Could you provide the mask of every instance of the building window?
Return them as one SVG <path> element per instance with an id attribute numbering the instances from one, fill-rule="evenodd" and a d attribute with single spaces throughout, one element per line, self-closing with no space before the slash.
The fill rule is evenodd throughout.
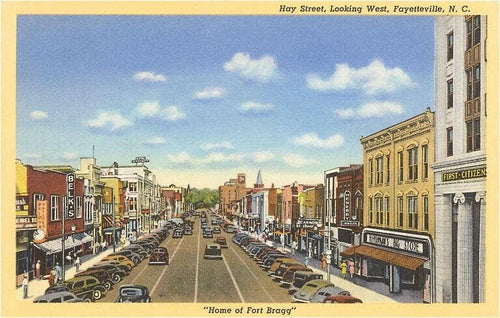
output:
<path id="1" fill-rule="evenodd" d="M 480 86 L 481 88 L 480 79 L 480 65 L 476 65 L 478 66 L 474 66 L 474 75 L 473 82 L 474 80 L 473 86 L 474 84 L 473 91 L 473 97 L 476 98 L 480 96 Z"/>
<path id="2" fill-rule="evenodd" d="M 474 119 L 474 149 L 475 151 L 480 150 L 480 143 L 481 139 L 480 132 L 480 120 L 481 119 L 478 118 Z"/>
<path id="3" fill-rule="evenodd" d="M 453 60 L 453 32 L 450 32 L 447 36 L 447 61 L 450 61 L 452 58 Z"/>
<path id="4" fill-rule="evenodd" d="M 422 148 L 422 159 L 423 167 L 422 172 L 423 170 L 423 176 L 422 174 L 423 179 L 428 179 L 428 145 L 423 145 Z"/>
<path id="5" fill-rule="evenodd" d="M 373 159 L 369 159 L 369 185 L 372 185 L 373 183 Z"/>
<path id="6" fill-rule="evenodd" d="M 129 182 L 129 191 L 133 192 L 137 192 L 137 183 L 135 182 Z"/>
<path id="7" fill-rule="evenodd" d="M 471 152 L 473 148 L 472 145 L 473 138 L 472 134 L 472 121 L 468 121 L 467 123 L 466 121 L 466 142 L 467 152 Z"/>
<path id="8" fill-rule="evenodd" d="M 383 157 L 380 157 L 376 158 L 376 184 L 382 184 L 383 182 Z"/>
<path id="9" fill-rule="evenodd" d="M 136 211 L 137 209 L 137 199 L 136 197 L 133 197 L 129 198 L 129 210 L 132 211 Z"/>
<path id="10" fill-rule="evenodd" d="M 466 38 L 466 49 L 470 49 L 472 45 L 472 21 L 470 20 L 469 19 L 466 23 L 466 29 L 467 33 Z"/>
<path id="11" fill-rule="evenodd" d="M 467 95 L 466 100 L 469 101 L 472 99 L 472 69 L 468 69 L 470 70 L 466 70 L 467 89 Z"/>
<path id="12" fill-rule="evenodd" d="M 429 230 L 429 217 L 428 196 L 423 196 L 423 207 L 424 221 L 423 219 L 424 230 Z"/>
<path id="13" fill-rule="evenodd" d="M 36 215 L 37 209 L 37 201 L 40 201 L 45 200 L 45 196 L 44 194 L 36 193 L 34 194 L 33 195 L 33 206 L 32 211 L 33 211 L 32 215 Z"/>
<path id="14" fill-rule="evenodd" d="M 385 197 L 385 207 L 386 221 L 386 225 L 389 226 L 390 218 L 390 202 L 389 197 Z"/>
<path id="15" fill-rule="evenodd" d="M 81 196 L 77 196 L 76 199 L 76 207 L 75 205 L 76 211 L 76 218 L 82 218 L 82 198 Z"/>
<path id="16" fill-rule="evenodd" d="M 404 218 L 403 209 L 403 197 L 398 197 L 398 225 L 399 227 L 403 227 L 403 216 Z"/>
<path id="17" fill-rule="evenodd" d="M 362 206 L 362 199 L 361 195 L 356 195 L 355 201 L 355 205 L 353 217 L 352 216 L 353 220 L 356 220 L 358 217 L 360 210 Z"/>
<path id="18" fill-rule="evenodd" d="M 386 183 L 389 183 L 390 181 L 390 155 L 386 155 Z"/>
<path id="19" fill-rule="evenodd" d="M 369 223 L 373 223 L 373 201 L 371 196 L 369 199 Z"/>
<path id="20" fill-rule="evenodd" d="M 376 224 L 380 224 L 379 225 L 383 224 L 383 206 L 382 197 L 376 197 L 375 199 L 376 217 Z"/>
<path id="21" fill-rule="evenodd" d="M 50 221 L 54 221 L 59 220 L 59 196 L 55 195 L 51 195 L 50 214 Z"/>
<path id="22" fill-rule="evenodd" d="M 453 79 L 452 79 L 447 82 L 447 108 L 453 108 Z"/>
<path id="23" fill-rule="evenodd" d="M 448 127 L 447 130 L 447 156 L 453 156 L 453 127 Z"/>
<path id="24" fill-rule="evenodd" d="M 415 147 L 413 148 L 408 150 L 409 157 L 408 164 L 409 171 L 408 175 L 408 179 L 411 180 L 417 180 L 418 178 L 418 149 L 419 148 Z"/>
<path id="25" fill-rule="evenodd" d="M 403 165 L 403 152 L 401 151 L 399 152 L 398 153 L 398 158 L 399 172 L 398 179 L 401 184 L 403 181 L 403 171 L 404 173 Z"/>
<path id="26" fill-rule="evenodd" d="M 474 45 L 478 44 L 480 41 L 480 16 L 475 16 L 474 19 Z"/>
<path id="27" fill-rule="evenodd" d="M 407 198 L 407 202 L 408 220 L 408 228 L 418 229 L 418 203 L 417 198 L 416 196 L 412 196 Z"/>

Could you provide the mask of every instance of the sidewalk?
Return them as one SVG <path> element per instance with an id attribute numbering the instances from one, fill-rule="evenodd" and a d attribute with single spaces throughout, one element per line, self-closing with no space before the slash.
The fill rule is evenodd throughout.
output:
<path id="1" fill-rule="evenodd" d="M 411 303 L 422 303 L 422 298 L 421 291 L 417 290 L 402 290 L 402 292 L 398 294 L 390 293 L 388 285 L 382 282 L 375 282 L 367 281 L 355 275 L 351 281 L 349 274 L 346 279 L 342 278 L 340 269 L 330 265 L 330 281 L 339 287 L 349 291 L 354 296 L 366 302 L 386 303 L 388 302 Z M 321 261 L 311 257 L 309 260 L 309 267 L 315 272 L 323 274 L 324 279 L 327 280 L 327 272 L 321 269 Z M 299 262 L 304 263 L 305 259 L 305 255 L 300 252 L 296 252 L 292 257 L 298 260 Z M 281 245 L 274 242 L 275 246 L 281 250 Z M 290 250 L 287 247 L 285 252 L 291 256 Z"/>
<path id="2" fill-rule="evenodd" d="M 28 298 L 23 299 L 23 286 L 16 288 L 16 295 L 17 299 L 32 302 L 36 298 L 44 294 L 46 289 L 49 287 L 49 282 L 45 279 L 40 280 L 36 279 L 31 279 L 28 285 Z M 81 260 L 80 271 L 82 271 L 94 265 L 106 256 L 113 253 L 113 249 L 111 245 L 106 250 L 97 254 L 88 254 L 81 257 L 80 260 Z M 76 269 L 74 265 L 65 265 L 65 280 L 75 277 Z M 118 245 L 115 250 L 118 251 L 123 247 Z"/>

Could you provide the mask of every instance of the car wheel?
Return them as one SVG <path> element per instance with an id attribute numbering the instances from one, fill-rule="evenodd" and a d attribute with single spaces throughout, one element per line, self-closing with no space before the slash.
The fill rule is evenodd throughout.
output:
<path id="1" fill-rule="evenodd" d="M 112 286 L 111 282 L 107 281 L 103 283 L 105 284 L 104 285 L 105 289 L 109 291 L 110 290 Z"/>
<path id="2" fill-rule="evenodd" d="M 114 282 L 115 284 L 119 282 L 120 282 L 121 278 L 120 275 L 116 274 L 115 273 L 112 277 L 113 284 Z"/>
<path id="3" fill-rule="evenodd" d="M 95 300 L 97 300 L 101 299 L 102 296 L 102 292 L 100 290 L 96 289 L 94 291 L 93 289 L 92 295 Z"/>
<path id="4" fill-rule="evenodd" d="M 84 299 L 83 297 L 83 302 L 88 302 L 88 303 L 92 302 L 92 301 L 91 297 L 85 297 Z"/>

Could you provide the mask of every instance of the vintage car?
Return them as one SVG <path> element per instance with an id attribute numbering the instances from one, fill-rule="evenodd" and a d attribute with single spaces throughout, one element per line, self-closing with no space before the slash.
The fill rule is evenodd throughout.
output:
<path id="1" fill-rule="evenodd" d="M 123 263 L 117 260 L 102 260 L 95 264 L 96 265 L 102 265 L 109 264 L 117 266 L 122 270 L 127 273 L 129 273 L 134 265 L 132 261 L 127 261 L 127 264 L 123 264 Z"/>
<path id="2" fill-rule="evenodd" d="M 172 238 L 182 238 L 183 236 L 183 230 L 181 229 L 175 229 L 173 233 Z"/>
<path id="3" fill-rule="evenodd" d="M 280 282 L 281 285 L 285 287 L 289 287 L 293 282 L 294 280 L 294 276 L 295 272 L 299 271 L 308 272 L 312 272 L 312 269 L 308 268 L 301 264 L 299 264 L 290 267 L 284 272 L 282 280 Z"/>
<path id="4" fill-rule="evenodd" d="M 227 242 L 225 237 L 220 237 L 220 236 L 215 238 L 214 243 L 215 243 L 219 244 L 221 248 L 228 248 Z"/>
<path id="5" fill-rule="evenodd" d="M 140 255 L 143 259 L 148 256 L 148 253 L 145 248 L 138 244 L 132 244 L 130 245 L 125 247 L 123 250 L 129 250 L 135 253 Z"/>
<path id="6" fill-rule="evenodd" d="M 292 299 L 293 302 L 296 302 L 309 303 L 319 289 L 330 286 L 335 286 L 332 283 L 325 280 L 319 279 L 315 280 L 312 280 L 308 282 L 297 291 L 293 294 Z"/>
<path id="7" fill-rule="evenodd" d="M 279 257 L 281 258 L 276 258 L 270 267 L 268 271 L 269 276 L 273 275 L 280 266 L 281 264 L 285 262 L 288 263 L 298 263 L 298 261 L 296 259 L 288 257 Z"/>
<path id="8" fill-rule="evenodd" d="M 46 289 L 44 294 L 48 294 L 53 293 L 66 291 L 69 292 L 72 290 L 70 288 L 64 285 L 54 285 L 50 287 L 49 287 Z"/>
<path id="9" fill-rule="evenodd" d="M 323 275 L 319 273 L 315 273 L 310 271 L 306 271 L 300 270 L 302 271 L 296 271 L 293 276 L 293 281 L 290 286 L 289 289 L 289 293 L 292 293 L 296 291 L 302 287 L 307 282 L 312 280 L 323 279 Z"/>
<path id="10" fill-rule="evenodd" d="M 102 295 L 106 289 L 103 284 L 100 283 L 98 279 L 92 276 L 78 276 L 67 280 L 61 283 L 71 289 L 71 292 L 75 294 L 79 298 L 85 301 L 92 301 L 101 299 Z"/>
<path id="11" fill-rule="evenodd" d="M 80 272 L 79 272 L 74 275 L 75 277 L 84 276 L 92 276 L 96 278 L 100 281 L 101 285 L 102 283 L 106 289 L 106 290 L 110 290 L 113 284 L 113 280 L 110 272 L 103 268 L 96 268 L 92 267 L 88 269 Z"/>
<path id="12" fill-rule="evenodd" d="M 312 297 L 311 302 L 317 303 L 321 303 L 324 302 L 325 298 L 329 296 L 351 296 L 350 292 L 341 288 L 334 286 L 328 286 L 322 288 L 318 290 L 314 296 Z"/>
<path id="13" fill-rule="evenodd" d="M 143 247 L 147 252 L 147 253 L 151 253 L 151 252 L 156 246 L 155 244 L 151 242 L 144 239 L 140 239 L 132 242 L 133 244 L 137 244 Z"/>
<path id="14" fill-rule="evenodd" d="M 110 275 L 112 279 L 112 282 L 115 284 L 119 282 L 123 279 L 124 275 L 125 277 L 129 273 L 123 270 L 119 267 L 115 265 L 111 264 L 106 264 L 98 263 L 91 267 L 93 269 L 102 269 L 107 271 Z"/>
<path id="15" fill-rule="evenodd" d="M 76 302 L 80 302 L 85 301 L 80 298 L 77 297 L 74 293 L 67 291 L 58 291 L 60 292 L 55 292 L 47 293 L 34 299 L 33 303 L 59 303 Z M 91 302 L 91 298 L 87 298 L 87 302 Z"/>
<path id="16" fill-rule="evenodd" d="M 273 278 L 277 281 L 281 281 L 283 277 L 286 270 L 291 267 L 296 265 L 298 263 L 296 262 L 291 262 L 285 261 L 287 262 L 282 262 L 276 270 L 268 276 L 274 277 Z"/>
<path id="17" fill-rule="evenodd" d="M 326 296 L 323 302 L 326 303 L 361 303 L 363 302 L 359 299 L 355 297 L 346 295 L 329 295 L 331 296 Z"/>
<path id="18" fill-rule="evenodd" d="M 147 287 L 142 285 L 137 285 L 128 284 L 120 286 L 119 295 L 115 302 L 118 303 L 146 303 L 153 302 L 149 294 Z"/>
<path id="19" fill-rule="evenodd" d="M 135 266 L 136 265 L 143 260 L 143 258 L 140 254 L 136 253 L 131 250 L 128 250 L 124 249 L 108 255 L 109 256 L 117 255 L 121 255 L 125 256 L 134 262 Z"/>
<path id="20" fill-rule="evenodd" d="M 204 256 L 205 259 L 222 259 L 222 253 L 220 245 L 215 243 L 211 243 L 206 245 Z"/>
<path id="21" fill-rule="evenodd" d="M 169 255 L 168 250 L 164 247 L 159 247 L 155 249 L 154 249 L 149 258 L 149 264 L 152 265 L 160 264 L 164 265 L 168 265 L 169 263 Z"/>
<path id="22" fill-rule="evenodd" d="M 207 228 L 203 230 L 203 238 L 213 238 L 213 234 L 211 229 Z"/>
<path id="23" fill-rule="evenodd" d="M 221 230 L 219 226 L 213 226 L 212 229 L 213 233 L 216 234 L 221 234 Z"/>

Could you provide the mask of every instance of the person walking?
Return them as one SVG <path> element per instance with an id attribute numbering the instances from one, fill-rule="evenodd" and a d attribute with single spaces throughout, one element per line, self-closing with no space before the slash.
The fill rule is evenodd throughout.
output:
<path id="1" fill-rule="evenodd" d="M 55 269 L 56 275 L 55 273 L 56 283 L 57 283 L 61 282 L 62 278 L 62 269 L 59 264 L 60 263 L 56 263 Z"/>
<path id="2" fill-rule="evenodd" d="M 323 252 L 321 260 L 321 263 L 322 261 L 321 266 L 322 270 L 326 270 L 326 266 L 327 264 L 326 265 L 327 261 L 326 256 Z"/>
<path id="3" fill-rule="evenodd" d="M 23 299 L 24 299 L 28 298 L 28 284 L 29 282 L 27 273 L 25 273 L 23 277 L 22 285 L 23 287 Z"/>
<path id="4" fill-rule="evenodd" d="M 76 272 L 79 272 L 80 266 L 81 262 L 80 264 L 80 260 L 79 256 L 77 256 L 75 262 L 75 266 Z"/>
<path id="5" fill-rule="evenodd" d="M 297 243 L 298 242 L 294 241 L 292 243 L 292 256 L 296 255 L 295 254 L 295 251 L 297 247 Z"/>
<path id="6" fill-rule="evenodd" d="M 351 281 L 353 278 L 353 277 L 355 269 L 355 265 L 352 259 L 349 259 L 348 263 L 348 267 L 350 275 Z"/>
<path id="7" fill-rule="evenodd" d="M 40 280 L 41 278 L 41 265 L 40 260 L 37 260 L 35 267 L 35 274 L 37 279 Z"/>
<path id="8" fill-rule="evenodd" d="M 340 266 L 341 268 L 341 272 L 342 276 L 345 280 L 346 277 L 347 271 L 347 265 L 345 261 L 343 260 Z"/>
<path id="9" fill-rule="evenodd" d="M 56 276 L 56 272 L 55 269 L 52 269 L 49 274 L 48 281 L 49 281 L 49 285 L 51 288 L 54 284 Z"/>

